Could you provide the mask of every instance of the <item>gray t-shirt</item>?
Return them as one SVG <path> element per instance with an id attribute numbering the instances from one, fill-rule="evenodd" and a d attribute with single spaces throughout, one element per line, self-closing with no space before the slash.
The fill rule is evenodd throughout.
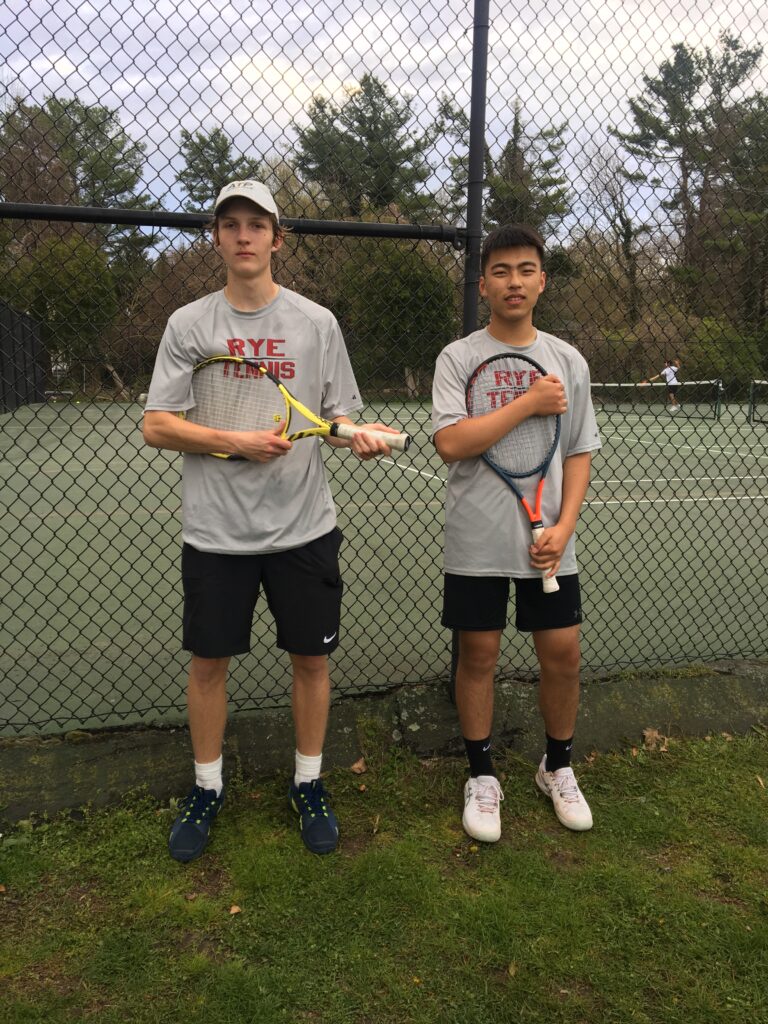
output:
<path id="1" fill-rule="evenodd" d="M 541 574 L 530 565 L 531 529 L 527 514 L 507 484 L 479 456 L 453 462 L 449 467 L 446 501 L 444 567 L 447 573 L 460 575 L 535 578 Z M 550 465 L 541 503 L 544 527 L 554 525 L 559 520 L 564 461 L 567 456 L 598 450 L 601 445 L 591 399 L 589 370 L 586 361 L 577 350 L 564 341 L 539 331 L 532 345 L 514 348 L 514 352 L 529 356 L 564 382 L 569 410 L 562 416 L 559 447 Z M 467 418 L 465 389 L 473 370 L 486 358 L 509 351 L 511 347 L 495 339 L 484 329 L 448 345 L 438 356 L 434 378 L 432 423 L 433 433 Z M 570 538 L 561 561 L 559 575 L 576 574 L 575 537 Z M 523 482 L 523 492 L 531 502 L 538 479 Z"/>
<path id="2" fill-rule="evenodd" d="M 223 291 L 215 292 L 172 313 L 160 344 L 146 404 L 145 411 L 186 411 L 194 406 L 193 367 L 202 360 L 215 355 L 239 355 L 259 359 L 310 409 L 329 420 L 361 409 L 363 405 L 338 323 L 330 311 L 284 287 L 270 304 L 253 312 L 238 311 L 226 299 Z M 199 550 L 220 553 L 266 553 L 298 547 L 329 532 L 336 524 L 336 512 L 325 473 L 318 437 L 297 441 L 289 453 L 265 464 L 184 453 L 182 485 L 183 540 Z"/>

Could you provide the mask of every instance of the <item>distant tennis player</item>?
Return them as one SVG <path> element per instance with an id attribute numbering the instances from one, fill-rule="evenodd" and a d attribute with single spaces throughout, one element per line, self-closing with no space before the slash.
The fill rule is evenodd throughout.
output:
<path id="1" fill-rule="evenodd" d="M 338 323 L 329 311 L 273 281 L 271 260 L 285 240 L 275 199 L 263 183 L 250 180 L 229 182 L 219 194 L 214 208 L 213 243 L 227 268 L 227 286 L 177 310 L 169 320 L 159 348 L 145 407 L 143 433 L 149 446 L 183 452 L 182 576 L 184 589 L 183 648 L 191 652 L 188 688 L 188 710 L 196 780 L 169 834 L 169 852 L 174 859 L 187 863 L 201 855 L 224 799 L 222 746 L 227 716 L 226 682 L 230 657 L 249 652 L 253 613 L 262 587 L 276 624 L 277 647 L 289 653 L 292 665 L 292 704 L 296 743 L 295 769 L 289 788 L 290 805 L 299 816 L 303 842 L 312 853 L 329 853 L 337 846 L 338 826 L 320 777 L 330 695 L 328 656 L 339 645 L 342 586 L 338 557 L 341 538 L 318 440 L 304 440 L 295 445 L 281 436 L 283 422 L 266 431 L 218 431 L 187 421 L 179 414 L 195 406 L 193 367 L 204 359 L 222 354 L 262 359 L 273 374 L 288 381 L 295 396 L 330 421 L 351 423 L 347 414 L 363 406 Z M 328 438 L 330 445 L 351 448 L 363 460 L 390 453 L 389 445 L 365 431 L 350 441 Z M 208 452 L 235 453 L 241 462 L 211 457 Z M 376 431 L 392 432 L 390 428 L 376 423 Z"/>
<path id="2" fill-rule="evenodd" d="M 670 413 L 675 413 L 679 410 L 680 406 L 677 396 L 679 386 L 679 382 L 677 374 L 681 367 L 681 360 L 677 357 L 665 360 L 665 366 L 658 374 L 641 382 L 641 384 L 648 384 L 663 377 L 666 382 L 667 388 L 667 400 L 670 405 Z"/>

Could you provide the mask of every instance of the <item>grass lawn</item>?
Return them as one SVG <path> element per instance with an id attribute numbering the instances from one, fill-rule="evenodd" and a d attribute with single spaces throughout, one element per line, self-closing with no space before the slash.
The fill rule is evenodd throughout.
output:
<path id="1" fill-rule="evenodd" d="M 592 832 L 577 835 L 562 828 L 533 783 L 535 766 L 514 756 L 497 756 L 504 792 L 502 841 L 492 846 L 476 845 L 460 826 L 463 762 L 420 760 L 371 738 L 365 773 L 336 769 L 326 779 L 343 830 L 340 850 L 324 859 L 305 852 L 287 807 L 285 779 L 234 781 L 205 856 L 187 867 L 169 860 L 164 842 L 175 811 L 135 793 L 120 808 L 20 824 L 0 844 L 0 1017 L 9 1024 L 73 1022 L 198 1024 L 469 1024 L 519 1022 L 550 1024 L 695 1024 L 768 1022 L 768 733 L 756 729 L 747 737 L 716 736 L 697 741 L 648 740 L 651 747 L 591 756 L 576 768 L 596 820 Z"/>

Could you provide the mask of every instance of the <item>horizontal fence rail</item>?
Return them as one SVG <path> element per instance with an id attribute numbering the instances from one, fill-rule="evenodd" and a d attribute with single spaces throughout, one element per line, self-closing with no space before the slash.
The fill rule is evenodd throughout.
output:
<path id="1" fill-rule="evenodd" d="M 130 225 L 149 228 L 173 227 L 195 229 L 204 229 L 211 219 L 211 214 L 204 214 L 157 212 L 153 214 L 143 210 L 116 210 L 109 208 L 78 207 L 23 203 L 0 203 L 0 219 L 62 222 L 83 224 Z M 429 225 L 374 223 L 284 218 L 280 222 L 288 230 L 297 234 L 342 235 L 360 237 L 438 240 L 447 242 L 459 249 L 464 249 L 466 230 L 444 225 Z"/>

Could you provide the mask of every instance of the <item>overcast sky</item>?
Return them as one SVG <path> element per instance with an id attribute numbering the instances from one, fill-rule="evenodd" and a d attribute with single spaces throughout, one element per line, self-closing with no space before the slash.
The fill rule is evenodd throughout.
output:
<path id="1" fill-rule="evenodd" d="M 296 138 L 291 126 L 315 94 L 338 98 L 368 70 L 386 82 L 394 93 L 414 95 L 414 108 L 425 124 L 436 112 L 439 95 L 447 93 L 468 110 L 474 4 L 457 0 L 313 0 L 187 2 L 183 0 L 100 0 L 95 4 L 61 0 L 3 0 L 0 10 L 0 80 L 6 91 L 38 103 L 51 94 L 114 107 L 131 137 L 147 144 L 146 187 L 171 210 L 178 207 L 181 197 L 173 178 L 179 169 L 179 130 L 222 127 L 250 157 L 290 151 Z M 743 0 L 738 5 L 703 0 L 599 3 L 595 0 L 533 0 L 505 5 L 492 0 L 488 87 L 488 137 L 505 139 L 515 97 L 522 101 L 525 119 L 540 128 L 567 120 L 570 129 L 567 160 L 575 160 L 592 138 L 602 138 L 608 125 L 627 127 L 627 98 L 641 92 L 643 74 L 653 74 L 677 41 L 693 47 L 713 46 L 722 30 L 732 31 L 748 46 L 768 44 L 768 11 L 763 0 Z M 752 87 L 768 88 L 766 56 Z"/>

